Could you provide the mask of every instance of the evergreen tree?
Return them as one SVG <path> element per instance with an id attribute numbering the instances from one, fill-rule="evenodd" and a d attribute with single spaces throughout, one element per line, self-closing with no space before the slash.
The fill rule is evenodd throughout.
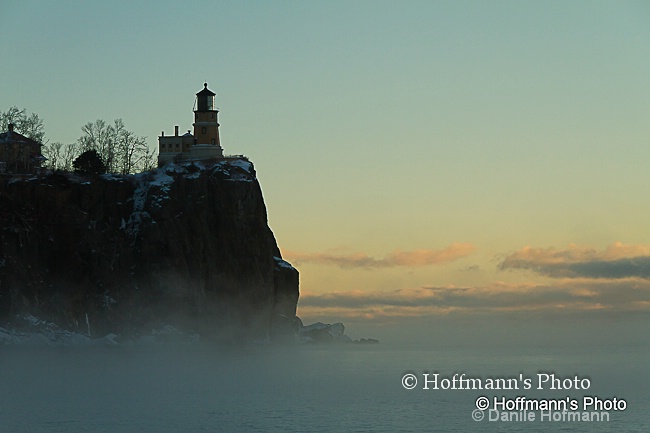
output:
<path id="1" fill-rule="evenodd" d="M 76 173 L 87 174 L 101 174 L 106 173 L 106 166 L 103 161 L 101 157 L 96 150 L 89 150 L 84 152 L 78 157 L 74 160 L 73 165 Z"/>

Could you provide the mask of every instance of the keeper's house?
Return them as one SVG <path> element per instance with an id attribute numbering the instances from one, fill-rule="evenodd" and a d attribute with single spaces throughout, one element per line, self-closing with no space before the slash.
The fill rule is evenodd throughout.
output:
<path id="1" fill-rule="evenodd" d="M 8 124 L 8 131 L 0 133 L 0 173 L 5 173 L 24 174 L 33 173 L 39 168 L 45 159 L 41 152 L 42 144 L 24 136 L 14 130 L 14 124 Z"/>

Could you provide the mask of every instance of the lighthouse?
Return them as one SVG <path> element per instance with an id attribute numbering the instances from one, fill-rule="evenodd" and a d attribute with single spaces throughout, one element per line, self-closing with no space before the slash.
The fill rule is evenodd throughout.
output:
<path id="1" fill-rule="evenodd" d="M 160 166 L 172 161 L 217 159 L 223 157 L 223 150 L 220 144 L 219 134 L 218 111 L 215 104 L 216 94 L 209 89 L 206 81 L 203 89 L 197 93 L 194 105 L 194 113 L 193 134 L 188 130 L 184 135 L 179 135 L 179 127 L 175 125 L 175 135 L 165 137 L 164 130 L 159 138 L 159 154 L 158 161 Z"/>
<path id="2" fill-rule="evenodd" d="M 191 159 L 201 159 L 223 157 L 223 150 L 220 145 L 219 134 L 218 111 L 215 105 L 215 93 L 208 89 L 206 81 L 203 89 L 196 94 L 195 108 L 194 113 L 194 137 L 195 143 L 190 149 Z"/>

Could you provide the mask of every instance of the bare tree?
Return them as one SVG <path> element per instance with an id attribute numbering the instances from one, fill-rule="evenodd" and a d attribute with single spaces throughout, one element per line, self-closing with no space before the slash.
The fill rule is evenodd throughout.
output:
<path id="1" fill-rule="evenodd" d="M 117 164 L 116 171 L 123 174 L 131 173 L 143 168 L 145 160 L 148 155 L 149 149 L 146 143 L 146 138 L 137 136 L 132 132 L 125 129 L 122 121 L 119 119 L 114 122 L 114 133 L 116 142 L 117 160 Z"/>
<path id="2" fill-rule="evenodd" d="M 79 154 L 77 147 L 74 143 L 69 143 L 64 145 L 62 149 L 61 156 L 61 160 L 60 164 L 58 168 L 65 171 L 71 171 L 73 167 L 73 161 Z"/>
<path id="3" fill-rule="evenodd" d="M 114 137 L 112 127 L 103 120 L 99 119 L 94 122 L 90 122 L 81 127 L 83 135 L 78 139 L 78 144 L 81 152 L 85 152 L 93 150 L 99 154 L 104 162 L 109 172 L 115 172 L 114 165 Z"/>
<path id="4" fill-rule="evenodd" d="M 92 123 L 88 123 L 82 127 L 83 135 L 77 140 L 81 151 L 96 150 L 104 162 L 108 172 L 124 174 L 142 171 L 154 166 L 155 150 L 150 150 L 146 143 L 146 137 L 138 136 L 131 131 L 127 130 L 122 119 L 116 119 L 111 125 L 100 119 Z"/>
<path id="5" fill-rule="evenodd" d="M 55 170 L 60 168 L 62 155 L 63 143 L 58 142 L 54 142 L 42 147 L 42 154 L 47 158 L 45 166 L 50 169 Z"/>
<path id="6" fill-rule="evenodd" d="M 158 167 L 157 148 L 152 148 L 154 149 L 149 148 L 147 154 L 143 157 L 141 165 L 141 171 L 148 171 Z"/>
<path id="7" fill-rule="evenodd" d="M 73 162 L 81 153 L 93 150 L 97 152 L 105 164 L 108 172 L 125 174 L 148 170 L 156 167 L 156 149 L 150 149 L 146 142 L 146 137 L 138 136 L 132 131 L 127 130 L 122 119 L 117 119 L 111 124 L 99 119 L 94 122 L 90 122 L 82 126 L 82 134 L 75 144 L 63 144 L 59 142 L 48 144 L 44 143 L 44 128 L 42 119 L 35 113 L 27 114 L 25 109 L 20 109 L 14 106 L 10 108 L 5 112 L 0 112 L 0 131 L 6 131 L 10 123 L 14 125 L 16 131 L 37 142 L 43 143 L 42 152 L 47 159 L 46 165 L 49 169 L 71 171 L 73 168 Z"/>
<path id="8" fill-rule="evenodd" d="M 37 114 L 33 113 L 29 115 L 26 114 L 26 109 L 20 109 L 14 105 L 5 112 L 0 113 L 0 131 L 7 131 L 10 123 L 14 125 L 15 130 L 21 134 L 39 143 L 43 143 L 45 138 L 43 121 Z"/>

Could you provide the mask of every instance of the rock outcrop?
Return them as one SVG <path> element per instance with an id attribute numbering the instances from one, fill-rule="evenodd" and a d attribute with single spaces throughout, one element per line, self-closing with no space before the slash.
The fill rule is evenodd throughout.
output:
<path id="1" fill-rule="evenodd" d="M 174 164 L 150 172 L 125 176 L 106 175 L 91 177 L 53 173 L 23 178 L 0 176 L 0 324 L 29 314 L 65 328 L 101 337 L 109 333 L 128 335 L 170 325 L 220 339 L 279 337 L 295 329 L 298 294 L 298 271 L 282 259 L 273 234 L 268 225 L 265 205 L 253 166 L 246 158 L 211 162 Z"/>

